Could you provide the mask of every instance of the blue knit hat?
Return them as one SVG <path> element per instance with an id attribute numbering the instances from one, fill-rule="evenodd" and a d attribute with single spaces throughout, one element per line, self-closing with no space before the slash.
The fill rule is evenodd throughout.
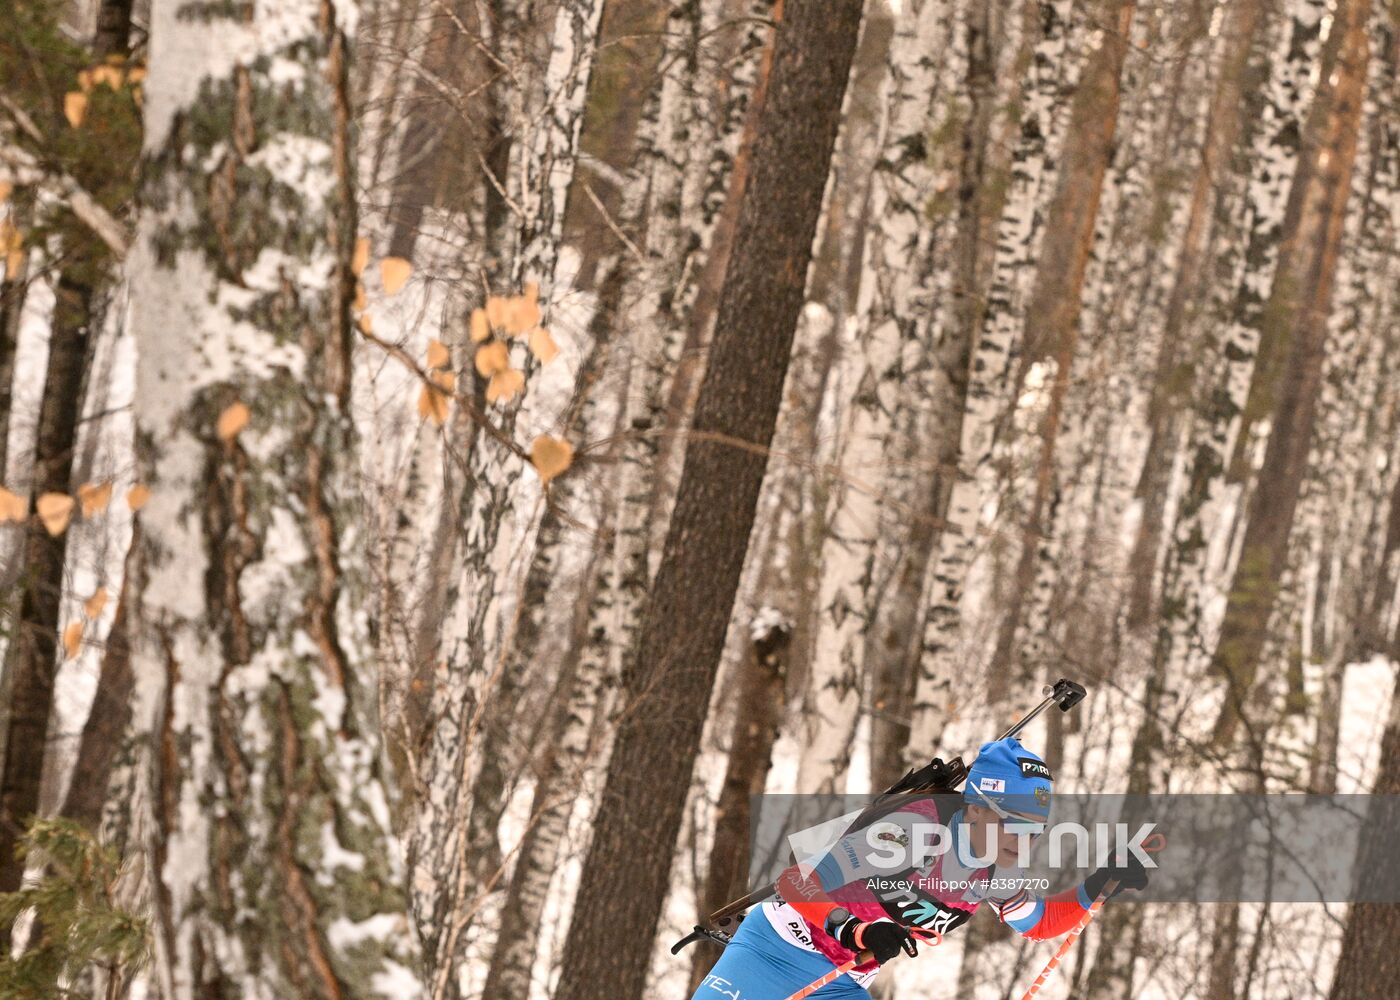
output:
<path id="1" fill-rule="evenodd" d="M 1023 747 L 1015 737 L 984 743 L 968 774 L 964 791 L 966 801 L 984 806 L 983 796 L 1009 812 L 1044 819 L 1048 818 L 1053 787 L 1053 776 L 1041 757 Z"/>

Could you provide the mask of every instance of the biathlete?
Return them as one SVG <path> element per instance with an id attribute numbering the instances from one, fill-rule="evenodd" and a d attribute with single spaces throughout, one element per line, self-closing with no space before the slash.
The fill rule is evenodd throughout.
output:
<path id="1" fill-rule="evenodd" d="M 1075 927 L 1110 880 L 1119 882 L 1115 893 L 1147 886 L 1147 870 L 1130 852 L 1125 862 L 1098 870 L 1077 887 L 1046 898 L 1030 890 L 1017 865 L 1023 838 L 1043 834 L 1049 815 L 1054 780 L 1045 762 L 1013 737 L 984 744 L 968 774 L 961 804 L 946 818 L 939 816 L 939 799 L 913 798 L 876 822 L 844 837 L 806 874 L 795 864 L 778 879 L 778 897 L 750 910 L 723 955 L 697 989 L 691 1000 L 783 1000 L 867 951 L 873 956 L 811 995 L 816 1000 L 859 1000 L 870 997 L 866 987 L 884 964 L 902 952 L 916 956 L 918 940 L 936 940 L 965 923 L 984 901 L 1007 924 L 1032 941 L 1059 937 Z M 915 868 L 909 846 L 923 844 L 931 823 L 947 829 L 952 841 L 930 861 Z M 894 867 L 898 857 L 911 857 L 910 865 Z"/>

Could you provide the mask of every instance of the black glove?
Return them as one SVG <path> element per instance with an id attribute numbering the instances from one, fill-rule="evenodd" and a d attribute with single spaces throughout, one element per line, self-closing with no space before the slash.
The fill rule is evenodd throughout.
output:
<path id="1" fill-rule="evenodd" d="M 845 947 L 858 953 L 864 950 L 870 951 L 877 962 L 882 964 L 897 956 L 901 950 L 913 958 L 917 953 L 917 945 L 908 928 L 891 920 L 882 918 L 874 921 L 864 922 L 840 908 L 831 915 L 837 920 L 828 920 L 829 931 Z"/>
<path id="2" fill-rule="evenodd" d="M 1091 900 L 1096 899 L 1109 881 L 1117 881 L 1118 884 L 1110 898 L 1128 889 L 1139 891 L 1147 887 L 1149 879 L 1147 870 L 1135 853 L 1129 851 L 1127 860 L 1098 870 L 1088 877 L 1084 883 L 1085 891 Z"/>

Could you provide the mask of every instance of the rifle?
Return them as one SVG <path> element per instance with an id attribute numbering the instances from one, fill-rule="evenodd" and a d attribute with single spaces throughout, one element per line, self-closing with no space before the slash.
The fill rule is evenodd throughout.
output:
<path id="1" fill-rule="evenodd" d="M 956 792 L 966 777 L 968 769 L 960 755 L 946 762 L 937 757 L 919 768 L 912 768 L 892 785 L 858 816 L 850 828 L 857 831 L 898 808 L 908 797 L 926 797 L 934 794 Z M 744 912 L 752 906 L 776 895 L 776 882 L 772 882 L 734 900 L 712 913 L 704 923 L 695 925 L 692 931 L 673 945 L 670 950 L 674 956 L 691 943 L 704 938 L 725 946 L 730 943 Z M 1056 705 L 1066 713 L 1086 697 L 1086 689 L 1074 681 L 1062 679 L 1043 689 L 1044 700 L 1004 732 L 997 740 L 1016 736 L 1051 705 Z"/>

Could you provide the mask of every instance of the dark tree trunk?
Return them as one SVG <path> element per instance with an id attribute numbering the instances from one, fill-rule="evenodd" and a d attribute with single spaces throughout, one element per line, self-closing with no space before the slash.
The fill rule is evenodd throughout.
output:
<path id="1" fill-rule="evenodd" d="M 1350 907 L 1329 1000 L 1375 1000 L 1394 995 L 1396 982 L 1400 980 L 1400 905 L 1357 902 Z M 1400 794 L 1400 715 L 1393 709 L 1384 738 L 1374 794 L 1390 796 Z M 1384 843 L 1388 838 L 1382 830 L 1379 842 L 1363 845 L 1363 854 L 1357 871 L 1376 874 L 1395 862 Z M 1400 699 L 1400 691 L 1391 697 Z"/>
<path id="2" fill-rule="evenodd" d="M 0 892 L 14 891 L 19 885 L 24 866 L 15 854 L 16 843 L 37 811 L 57 662 L 58 629 L 67 533 L 51 535 L 35 517 L 27 524 L 22 561 L 20 613 L 8 668 L 12 675 L 11 705 L 0 790 Z M 94 288 L 74 283 L 66 270 L 58 279 L 46 379 L 39 412 L 32 499 L 50 492 L 72 494 L 72 464 L 93 316 Z"/>
<path id="3" fill-rule="evenodd" d="M 1271 401 L 1272 426 L 1257 483 L 1248 504 L 1248 520 L 1214 659 L 1214 667 L 1227 682 L 1226 702 L 1216 722 L 1215 739 L 1223 746 L 1233 734 L 1254 683 L 1280 581 L 1288 559 L 1289 537 L 1306 470 L 1322 376 L 1330 303 L 1357 146 L 1370 48 L 1366 31 L 1369 5 L 1359 0 L 1340 3 L 1332 33 L 1338 40 L 1333 70 L 1324 59 L 1321 88 L 1295 182 L 1278 270 L 1266 312 L 1259 364 L 1250 389 L 1250 409 Z M 1270 357 L 1287 360 L 1282 370 L 1271 370 Z"/>
<path id="4" fill-rule="evenodd" d="M 652 941 L 666 891 L 691 774 L 735 596 L 780 403 L 844 92 L 859 32 L 862 0 L 790 0 L 777 33 L 768 93 L 760 119 L 706 374 L 700 389 L 675 508 L 636 648 L 624 674 L 622 710 L 592 846 L 585 861 L 557 994 L 575 1000 L 634 1000 L 643 994 Z M 607 947 L 599 947 L 600 920 L 607 924 Z"/>
<path id="5" fill-rule="evenodd" d="M 737 714 L 730 744 L 727 771 L 716 810 L 716 826 L 700 907 L 701 915 L 709 914 L 749 891 L 748 876 L 751 806 L 752 797 L 763 794 L 772 759 L 772 751 L 782 719 L 784 684 L 793 629 L 787 622 L 777 619 L 755 629 L 736 694 Z M 698 987 L 709 967 L 719 958 L 719 947 L 707 941 L 700 941 L 692 958 L 691 993 Z"/>

